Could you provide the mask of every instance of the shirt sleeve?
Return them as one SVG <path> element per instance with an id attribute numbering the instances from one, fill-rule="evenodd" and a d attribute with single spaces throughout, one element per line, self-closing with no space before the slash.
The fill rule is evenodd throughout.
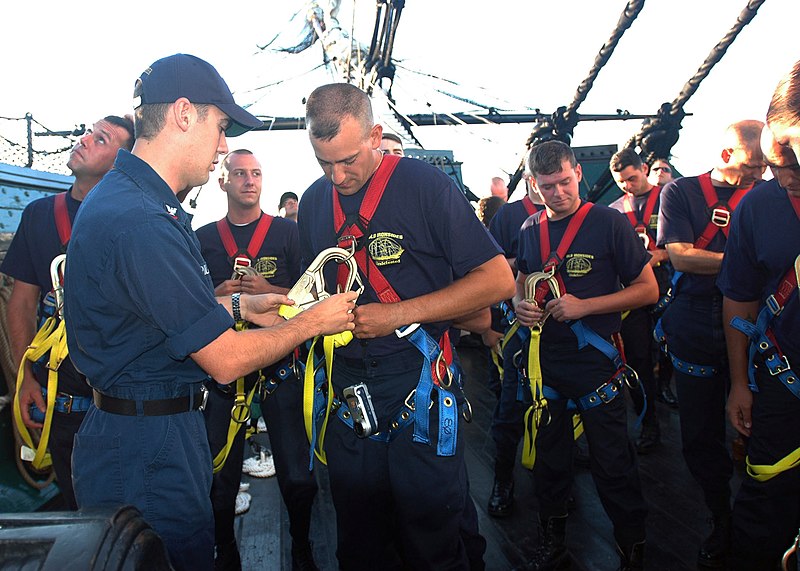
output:
<path id="1" fill-rule="evenodd" d="M 717 280 L 717 284 L 724 296 L 739 302 L 743 302 L 759 300 L 761 296 L 766 283 L 755 255 L 754 238 L 752 233 L 753 223 L 747 205 L 743 204 L 733 212 L 721 268 Z"/>
<path id="2" fill-rule="evenodd" d="M 114 249 L 114 259 L 120 261 L 113 264 L 106 276 L 104 290 L 118 299 L 121 304 L 130 304 L 132 312 L 140 317 L 146 324 L 166 337 L 166 348 L 172 358 L 180 360 L 206 346 L 234 324 L 226 309 L 218 303 L 214 295 L 207 267 L 199 251 L 192 247 L 191 236 L 176 222 L 165 215 L 150 219 L 134 231 L 127 233 L 126 239 L 118 239 Z M 181 284 L 178 291 L 164 291 L 165 284 Z"/>

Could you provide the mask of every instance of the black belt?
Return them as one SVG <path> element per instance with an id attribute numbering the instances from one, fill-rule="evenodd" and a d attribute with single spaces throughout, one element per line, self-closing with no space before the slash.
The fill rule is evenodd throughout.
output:
<path id="1" fill-rule="evenodd" d="M 141 416 L 160 416 L 177 414 L 190 411 L 203 409 L 207 399 L 207 390 L 204 386 L 200 391 L 192 395 L 167 399 L 147 400 L 140 401 L 129 399 L 121 399 L 102 394 L 96 390 L 93 391 L 93 398 L 95 406 L 99 409 L 109 413 L 128 416 L 139 416 L 140 414 L 137 410 L 137 403 L 141 403 Z"/>

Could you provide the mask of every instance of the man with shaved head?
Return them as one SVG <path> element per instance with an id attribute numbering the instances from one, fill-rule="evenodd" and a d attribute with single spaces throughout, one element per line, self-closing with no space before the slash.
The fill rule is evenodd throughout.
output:
<path id="1" fill-rule="evenodd" d="M 725 297 L 723 307 L 731 377 L 731 388 L 727 407 L 730 421 L 739 432 L 748 437 L 748 471 L 733 505 L 731 569 L 741 570 L 778 568 L 782 554 L 791 543 L 800 525 L 800 471 L 785 459 L 800 447 L 800 393 L 792 367 L 800 367 L 800 303 L 797 290 L 797 274 L 800 268 L 800 168 L 797 158 L 788 145 L 779 145 L 769 128 L 764 128 L 762 140 L 764 157 L 775 178 L 746 196 L 733 216 L 723 264 L 717 282 Z M 773 478 L 768 473 L 779 472 Z"/>
<path id="2" fill-rule="evenodd" d="M 733 464 L 726 445 L 725 403 L 729 378 L 722 321 L 722 295 L 715 283 L 722 261 L 731 215 L 744 195 L 760 180 L 766 168 L 760 145 L 762 121 L 744 120 L 730 125 L 724 133 L 716 165 L 711 171 L 698 176 L 680 178 L 666 185 L 661 195 L 658 230 L 658 246 L 665 246 L 678 277 L 673 286 L 674 301 L 668 306 L 656 331 L 672 358 L 679 404 L 683 455 L 690 471 L 701 488 L 713 522 L 712 532 L 702 544 L 698 556 L 698 566 L 716 568 L 725 564 L 730 542 L 731 491 L 730 486 Z"/>

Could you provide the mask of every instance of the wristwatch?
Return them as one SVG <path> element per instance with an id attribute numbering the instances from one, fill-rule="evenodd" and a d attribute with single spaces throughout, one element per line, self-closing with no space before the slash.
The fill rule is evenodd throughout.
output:
<path id="1" fill-rule="evenodd" d="M 232 314 L 235 321 L 242 321 L 241 306 L 240 298 L 241 294 L 239 292 L 231 294 L 231 302 Z"/>

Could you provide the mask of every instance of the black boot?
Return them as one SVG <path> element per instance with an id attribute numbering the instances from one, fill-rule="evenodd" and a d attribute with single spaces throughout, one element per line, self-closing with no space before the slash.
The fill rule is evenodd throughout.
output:
<path id="1" fill-rule="evenodd" d="M 636 442 L 636 450 L 639 455 L 646 455 L 661 444 L 660 435 L 660 426 L 657 417 L 653 416 L 649 420 L 645 420 L 643 424 L 640 436 Z"/>
<path id="2" fill-rule="evenodd" d="M 540 520 L 539 527 L 539 541 L 531 562 L 529 568 L 534 571 L 561 571 L 571 568 L 571 560 L 565 545 L 565 538 L 567 515 L 549 518 L 545 521 Z"/>
<path id="3" fill-rule="evenodd" d="M 319 571 L 313 557 L 313 549 L 311 543 L 307 542 L 303 544 L 293 542 L 291 550 L 292 556 L 292 571 Z"/>
<path id="4" fill-rule="evenodd" d="M 645 542 L 644 541 L 628 546 L 616 546 L 620 555 L 620 564 L 619 571 L 642 571 L 644 568 L 644 558 Z"/>
<path id="5" fill-rule="evenodd" d="M 235 540 L 228 543 L 216 546 L 216 552 L 214 564 L 215 571 L 241 571 L 242 568 L 239 551 Z"/>
<path id="6" fill-rule="evenodd" d="M 495 478 L 492 493 L 488 502 L 488 512 L 490 516 L 500 518 L 510 516 L 514 503 L 514 483 L 513 479 L 505 481 Z"/>
<path id="7" fill-rule="evenodd" d="M 709 568 L 716 569 L 724 567 L 730 547 L 731 519 L 730 513 L 722 515 L 716 515 L 709 519 L 712 526 L 712 530 L 710 534 L 702 544 L 698 554 L 698 566 L 705 568 Z"/>

